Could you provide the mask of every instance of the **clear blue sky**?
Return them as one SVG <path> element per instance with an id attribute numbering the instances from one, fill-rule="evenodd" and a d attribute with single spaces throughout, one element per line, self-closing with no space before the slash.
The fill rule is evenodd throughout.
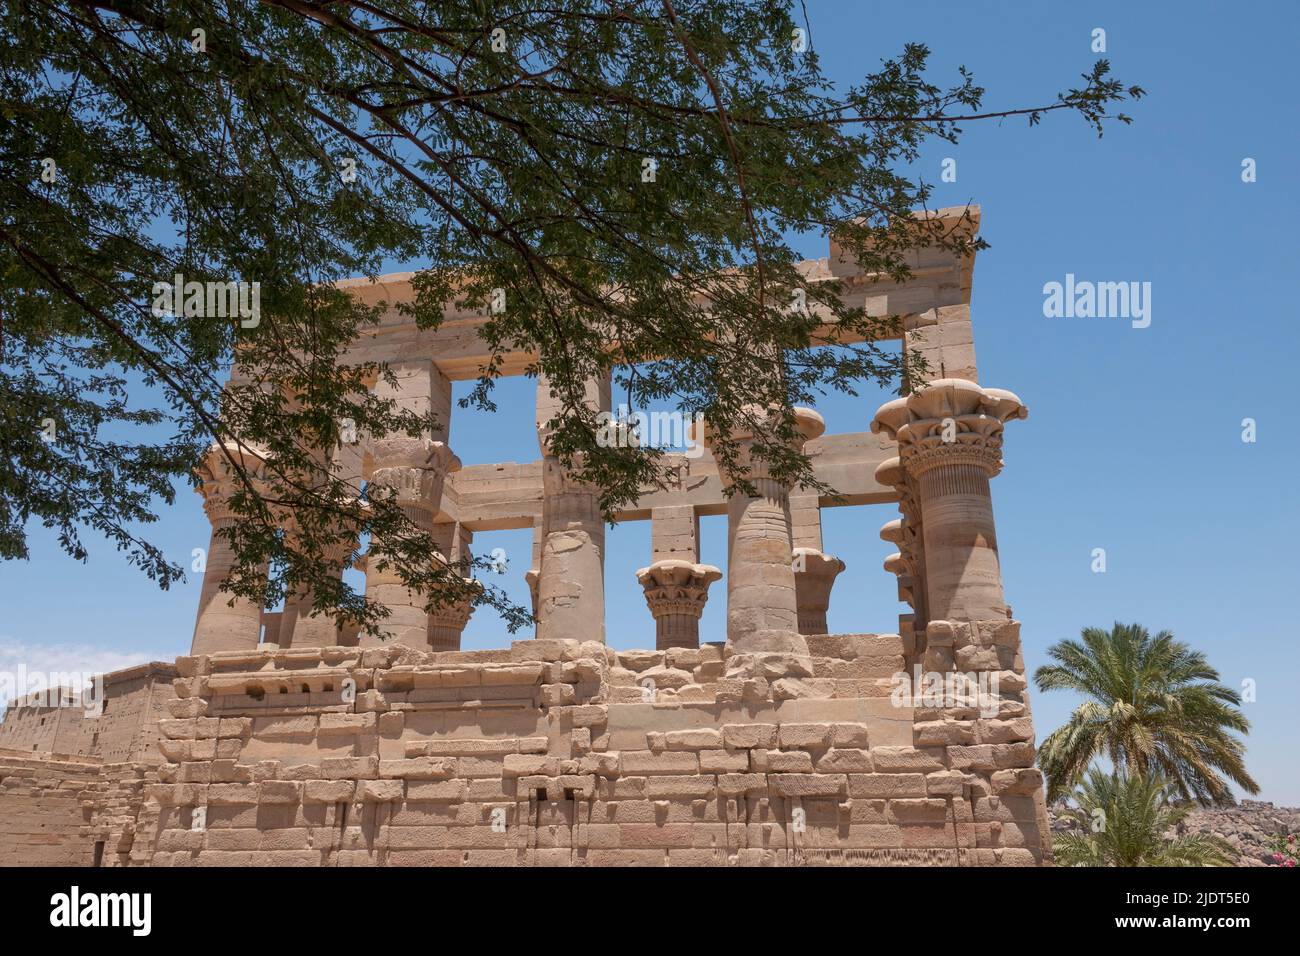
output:
<path id="1" fill-rule="evenodd" d="M 1293 162 L 1300 153 L 1291 77 L 1300 20 L 1295 3 L 1159 4 L 1027 2 L 866 4 L 812 0 L 812 41 L 833 78 L 851 83 L 911 40 L 929 44 L 936 78 L 948 81 L 964 63 L 987 90 L 986 107 L 1004 109 L 1046 102 L 1091 66 L 1090 31 L 1102 26 L 1117 76 L 1148 89 L 1132 127 L 1114 127 L 1101 142 L 1073 116 L 1050 117 L 1032 131 L 1020 120 L 970 127 L 958 148 L 937 142 L 919 168 L 933 182 L 945 157 L 957 159 L 958 182 L 936 186 L 935 205 L 979 202 L 990 248 L 976 262 L 973 308 L 981 380 L 1017 392 L 1032 410 L 1029 420 L 1008 426 L 1005 472 L 993 484 L 1007 596 L 1021 622 L 1028 668 L 1043 664 L 1048 644 L 1117 619 L 1168 630 L 1207 653 L 1227 683 L 1257 682 L 1247 762 L 1268 801 L 1300 806 L 1295 737 L 1300 715 L 1296 617 L 1298 520 L 1293 369 L 1300 347 L 1292 306 L 1300 209 Z M 35 528 L 31 563 L 0 565 L 0 665 L 166 658 L 188 650 L 199 585 L 197 577 L 165 594 L 100 543 L 85 566 L 61 556 L 52 537 Z M 893 631 L 900 610 L 877 531 L 894 509 L 877 507 L 825 511 L 826 548 L 848 563 L 833 597 L 829 626 L 836 632 Z M 463 413 L 452 422 L 452 446 L 466 463 L 534 459 L 533 382 L 514 380 L 501 387 L 497 416 Z M 607 639 L 618 648 L 652 646 L 654 628 L 633 572 L 649 559 L 649 525 L 640 523 L 611 530 L 607 558 Z M 1042 287 L 1068 273 L 1090 280 L 1152 282 L 1152 325 L 1136 330 L 1125 320 L 1044 318 Z M 187 491 L 156 527 L 154 538 L 183 562 L 210 534 L 197 496 Z M 500 580 L 525 604 L 530 532 L 479 534 L 475 551 L 506 548 L 511 570 Z M 831 432 L 865 430 L 882 395 L 822 405 Z M 1040 737 L 1064 721 L 1074 701 L 1058 692 L 1032 698 Z M 490 611 L 480 608 L 466 633 L 466 647 L 501 646 L 509 639 Z M 725 567 L 724 518 L 704 520 L 704 560 Z M 717 584 L 703 623 L 704 639 L 722 640 L 725 588 Z M 1107 573 L 1091 573 L 1093 548 L 1107 549 Z M 1241 182 L 1241 161 L 1257 160 L 1258 182 Z M 1258 442 L 1242 443 L 1241 421 L 1257 420 Z M 824 243 L 808 242 L 804 255 L 824 256 Z"/>

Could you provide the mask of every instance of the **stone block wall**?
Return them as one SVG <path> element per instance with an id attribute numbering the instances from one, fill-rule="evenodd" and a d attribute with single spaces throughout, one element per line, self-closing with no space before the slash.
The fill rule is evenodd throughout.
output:
<path id="1" fill-rule="evenodd" d="M 167 716 L 166 703 L 173 695 L 172 683 L 177 675 L 176 667 L 170 663 L 152 662 L 105 675 L 104 706 L 101 716 L 88 721 L 93 733 L 90 753 L 100 756 L 106 764 L 153 763 L 162 762 L 156 746 L 159 721 Z"/>
<path id="2" fill-rule="evenodd" d="M 136 762 L 104 765 L 96 786 L 84 795 L 89 801 L 90 816 L 86 827 L 82 830 L 85 841 L 94 847 L 94 858 L 99 866 L 114 867 L 148 864 L 153 851 L 153 838 L 158 816 L 157 805 L 146 803 L 147 787 L 158 782 L 157 758 L 147 763 Z M 137 841 L 137 832 L 143 833 L 143 838 Z"/>
<path id="3" fill-rule="evenodd" d="M 0 749 L 0 866 L 118 866 L 147 864 L 153 840 L 141 841 L 136 858 L 131 858 L 136 828 L 153 824 L 157 815 L 144 807 L 145 786 L 158 780 L 155 766 L 140 763 L 106 764 L 92 756 L 51 753 L 31 753 Z"/>
<path id="4" fill-rule="evenodd" d="M 34 754 L 4 748 L 0 753 L 0 866 L 84 866 L 93 864 L 94 844 L 85 838 L 93 803 L 88 791 L 99 784 L 102 765 L 97 759 L 64 754 Z"/>
<path id="5" fill-rule="evenodd" d="M 156 765 L 163 761 L 157 745 L 161 719 L 167 715 L 165 704 L 173 695 L 177 670 L 173 664 L 153 662 L 104 675 L 102 713 L 88 713 L 80 693 L 63 694 L 64 706 L 48 707 L 44 694 L 13 702 L 0 725 L 0 865 L 124 865 L 147 862 L 147 855 L 132 859 L 136 827 L 153 819 L 143 806 L 146 783 L 157 783 Z M 152 852 L 152 840 L 144 840 L 138 847 Z"/>
<path id="6" fill-rule="evenodd" d="M 173 663 L 151 662 L 103 675 L 102 700 L 99 714 L 86 710 L 94 702 L 92 695 L 67 689 L 30 695 L 10 703 L 0 724 L 0 748 L 39 754 L 57 753 L 101 758 L 106 763 L 161 762 L 156 746 L 158 722 L 166 715 L 165 703 L 173 695 L 172 682 L 178 674 Z M 47 706 L 61 700 L 62 706 Z"/>
<path id="7" fill-rule="evenodd" d="M 60 688 L 48 694 L 38 693 L 10 702 L 0 723 L 0 749 L 29 753 L 57 753 L 73 755 L 91 753 L 94 727 L 93 721 L 86 719 L 80 696 L 64 688 Z M 67 705 L 54 706 L 61 698 Z"/>
<path id="8" fill-rule="evenodd" d="M 931 621 L 921 653 L 894 634 L 811 636 L 804 673 L 729 672 L 721 646 L 619 653 L 597 642 L 523 641 L 501 651 L 429 653 L 396 646 L 227 653 L 181 659 L 169 718 L 162 721 L 157 780 L 137 778 L 138 812 L 124 863 L 161 865 L 1006 865 L 1032 865 L 1049 860 L 1048 834 L 1014 622 L 970 625 Z M 907 653 L 924 654 L 927 665 L 1001 677 L 995 708 L 962 699 L 900 703 L 895 689 Z"/>

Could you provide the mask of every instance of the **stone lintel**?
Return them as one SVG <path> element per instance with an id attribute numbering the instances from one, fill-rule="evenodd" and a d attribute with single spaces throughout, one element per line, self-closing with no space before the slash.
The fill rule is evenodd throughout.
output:
<path id="1" fill-rule="evenodd" d="M 478 532 L 532 527 L 542 508 L 542 470 L 540 461 L 521 464 L 513 462 L 468 466 L 448 476 L 438 521 L 459 521 L 465 528 Z M 892 486 L 880 483 L 874 475 L 878 465 L 897 454 L 895 442 L 866 432 L 829 435 L 807 443 L 807 451 L 812 457 L 816 475 L 843 495 L 839 500 L 825 495 L 819 499 L 820 507 L 850 506 L 897 502 L 899 492 Z M 655 509 L 692 506 L 697 516 L 726 514 L 727 500 L 713 457 L 706 451 L 700 458 L 675 457 L 680 465 L 672 488 L 647 492 L 638 502 L 617 512 L 617 522 L 650 520 Z"/>

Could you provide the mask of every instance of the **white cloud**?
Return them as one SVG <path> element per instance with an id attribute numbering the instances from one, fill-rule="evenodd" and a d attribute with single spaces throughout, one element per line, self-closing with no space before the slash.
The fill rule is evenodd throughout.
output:
<path id="1" fill-rule="evenodd" d="M 6 636 L 0 636 L 0 709 L 6 706 L 10 696 L 22 696 L 30 690 L 47 690 L 51 682 L 68 684 L 67 675 L 85 675 L 87 681 L 91 675 L 107 673 L 150 661 L 155 655 L 138 651 L 125 651 L 89 644 L 67 643 L 28 643 Z"/>

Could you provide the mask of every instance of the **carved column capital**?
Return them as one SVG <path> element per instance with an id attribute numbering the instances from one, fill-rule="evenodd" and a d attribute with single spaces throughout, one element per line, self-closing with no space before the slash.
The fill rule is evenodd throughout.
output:
<path id="1" fill-rule="evenodd" d="M 656 649 L 661 650 L 677 647 L 695 648 L 699 646 L 699 621 L 707 600 L 709 586 L 723 576 L 721 570 L 715 567 L 680 559 L 664 559 L 637 571 L 637 579 L 643 588 L 648 605 L 656 622 Z"/>
<path id="2" fill-rule="evenodd" d="M 653 616 L 656 620 L 665 614 L 688 614 L 699 620 L 707 600 L 709 586 L 723 576 L 721 570 L 713 566 L 693 563 L 688 561 L 671 559 L 657 562 L 636 572 L 638 582 L 644 589 L 647 602 Z"/>
<path id="3" fill-rule="evenodd" d="M 211 445 L 195 470 L 201 482 L 196 490 L 202 498 L 205 512 L 214 526 L 233 519 L 235 515 L 229 502 L 242 486 L 240 469 L 252 480 L 255 489 L 262 479 L 266 458 L 260 450 L 233 441 Z"/>
<path id="4" fill-rule="evenodd" d="M 408 439 L 404 441 L 385 439 L 375 446 L 375 466 L 369 482 L 378 489 L 387 489 L 400 503 L 418 506 L 430 504 L 436 508 L 441 499 L 442 488 L 448 473 L 460 470 L 461 462 L 444 442 L 425 439 Z"/>
<path id="5" fill-rule="evenodd" d="M 882 404 L 872 423 L 872 432 L 886 434 L 898 442 L 899 457 L 883 463 L 876 471 L 877 479 L 898 488 L 902 522 L 884 536 L 899 543 L 899 553 L 886 560 L 886 568 L 899 575 L 900 595 L 911 603 L 922 626 L 931 617 L 942 620 L 1001 620 L 1006 614 L 988 481 L 1001 470 L 1004 423 L 1027 416 L 1027 409 L 1014 393 L 985 387 L 964 379 L 939 379 L 905 397 Z"/>
<path id="6" fill-rule="evenodd" d="M 872 433 L 884 433 L 898 442 L 901 464 L 909 476 L 917 478 L 934 468 L 949 465 L 975 465 L 993 478 L 1002 468 L 1003 425 L 1006 421 L 1027 417 L 1028 411 L 1018 397 L 1009 391 L 984 387 L 963 379 L 940 379 L 904 397 L 881 405 L 871 425 Z"/>
<path id="7" fill-rule="evenodd" d="M 793 565 L 795 577 L 796 596 L 800 633 L 806 635 L 827 634 L 827 616 L 832 588 L 837 577 L 846 567 L 842 560 L 812 548 L 801 547 L 793 549 Z"/>
<path id="8" fill-rule="evenodd" d="M 462 579 L 471 592 L 456 600 L 431 609 L 428 613 L 429 648 L 434 651 L 460 651 L 462 634 L 475 608 L 475 596 L 482 591 L 482 585 L 471 578 Z M 436 559 L 442 559 L 439 554 Z"/>
<path id="9" fill-rule="evenodd" d="M 752 425 L 739 424 L 730 434 L 730 439 L 737 445 L 736 466 L 740 473 L 734 476 L 723 475 L 724 486 L 734 484 L 744 478 L 759 485 L 760 493 L 768 494 L 761 483 L 771 481 L 769 463 L 757 453 L 756 440 L 760 427 L 774 428 L 781 413 L 779 408 L 754 404 L 742 406 L 742 416 L 750 420 Z M 790 446 L 801 452 L 806 443 L 823 435 L 826 427 L 823 417 L 813 409 L 796 406 L 793 410 L 794 422 L 794 433 Z M 711 452 L 717 443 L 718 434 L 705 421 L 701 441 Z M 784 486 L 784 491 L 788 494 L 789 488 Z"/>

